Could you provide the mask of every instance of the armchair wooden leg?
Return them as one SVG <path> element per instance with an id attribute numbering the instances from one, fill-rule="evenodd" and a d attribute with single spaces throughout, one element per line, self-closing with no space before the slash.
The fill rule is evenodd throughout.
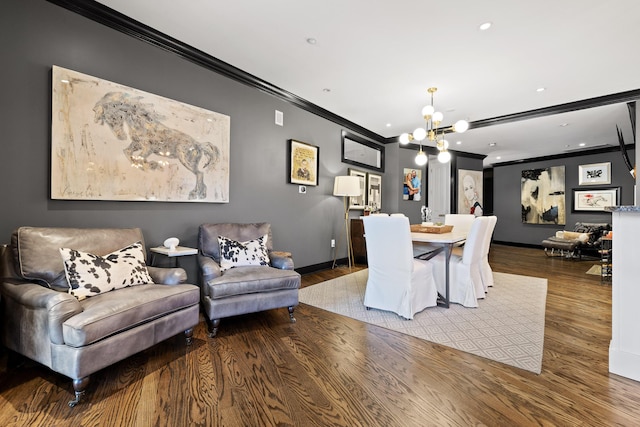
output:
<path id="1" fill-rule="evenodd" d="M 296 321 L 296 320 L 293 313 L 294 313 L 294 306 L 289 306 L 288 309 L 290 319 L 291 323 L 295 323 Z"/>
<path id="2" fill-rule="evenodd" d="M 84 395 L 86 388 L 89 383 L 90 377 L 89 376 L 73 380 L 73 385 L 75 394 L 75 398 L 67 403 L 71 407 L 75 407 L 79 402 Z"/>
<path id="3" fill-rule="evenodd" d="M 211 338 L 215 337 L 218 331 L 220 322 L 220 319 L 207 319 L 205 315 L 206 322 L 208 326 L 208 336 Z"/>
<path id="4" fill-rule="evenodd" d="M 191 329 L 188 329 L 184 332 L 186 340 L 186 345 L 189 346 L 192 344 L 193 340 L 193 328 L 189 328 Z"/>

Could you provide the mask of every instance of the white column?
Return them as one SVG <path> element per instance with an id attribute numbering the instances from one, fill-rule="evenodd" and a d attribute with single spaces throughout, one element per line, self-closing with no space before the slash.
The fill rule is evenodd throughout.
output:
<path id="1" fill-rule="evenodd" d="M 640 381 L 640 264 L 638 256 L 638 242 L 640 242 L 640 206 L 624 206 L 614 208 L 612 214 L 613 241 L 612 276 L 612 337 L 609 350 L 609 372 Z"/>

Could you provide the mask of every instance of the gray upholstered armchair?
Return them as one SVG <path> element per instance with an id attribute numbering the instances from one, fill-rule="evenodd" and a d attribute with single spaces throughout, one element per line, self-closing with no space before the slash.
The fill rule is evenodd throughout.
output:
<path id="1" fill-rule="evenodd" d="M 271 226 L 267 223 L 243 224 L 226 223 L 222 224 L 202 224 L 199 229 L 198 245 L 199 249 L 198 259 L 202 302 L 209 329 L 209 336 L 214 337 L 217 333 L 221 318 L 278 308 L 287 307 L 291 322 L 295 322 L 294 307 L 298 305 L 298 292 L 301 281 L 300 275 L 293 270 L 294 266 L 290 253 L 273 251 Z"/>
<path id="2" fill-rule="evenodd" d="M 144 240 L 140 229 L 94 229 L 21 227 L 13 233 L 10 247 L 2 250 L 0 291 L 2 342 L 8 349 L 38 362 L 72 379 L 76 398 L 68 403 L 74 407 L 83 395 L 91 374 L 182 332 L 187 336 L 187 344 L 191 344 L 192 328 L 199 322 L 199 290 L 197 286 L 181 283 L 187 280 L 183 269 L 145 267 Z M 70 259 L 63 261 L 61 248 L 71 248 L 74 252 Z M 133 275 L 143 281 L 118 281 L 116 276 Z"/>

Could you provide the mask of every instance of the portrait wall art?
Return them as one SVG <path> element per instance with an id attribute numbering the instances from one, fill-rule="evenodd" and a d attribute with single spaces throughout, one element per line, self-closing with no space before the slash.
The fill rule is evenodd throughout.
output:
<path id="1" fill-rule="evenodd" d="M 52 76 L 52 127 L 51 198 L 73 200 L 107 200 L 229 203 L 229 189 L 230 116 L 224 115 L 53 65 Z"/>
<path id="2" fill-rule="evenodd" d="M 551 224 L 564 225 L 566 220 L 565 195 L 565 166 L 555 166 L 549 168 L 525 170 L 522 171 L 521 185 L 521 198 L 522 222 L 532 224 Z"/>
<path id="3" fill-rule="evenodd" d="M 457 188 L 458 202 L 458 209 L 457 213 L 462 214 L 473 214 L 476 216 L 483 216 L 483 171 L 466 170 L 460 169 L 458 172 L 458 184 Z"/>
<path id="4" fill-rule="evenodd" d="M 422 197 L 422 170 L 414 168 L 403 168 L 402 183 L 403 181 L 403 200 L 417 201 L 421 201 Z"/>

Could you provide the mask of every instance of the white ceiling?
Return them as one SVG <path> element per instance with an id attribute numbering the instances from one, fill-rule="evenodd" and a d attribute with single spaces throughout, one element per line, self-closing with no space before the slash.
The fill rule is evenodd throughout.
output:
<path id="1" fill-rule="evenodd" d="M 597 1 L 593 0 L 453 0 L 436 2 L 428 0 L 319 0 L 233 0 L 98 0 L 105 5 L 384 137 L 394 137 L 423 125 L 420 109 L 430 101 L 426 88 L 437 86 L 434 105 L 445 114 L 444 127 L 462 118 L 472 122 L 607 95 L 640 89 L 640 62 L 637 49 L 640 42 L 640 0 Z M 446 136 L 456 150 L 487 155 L 485 165 L 577 150 L 580 142 L 587 149 L 604 145 L 617 145 L 616 124 L 624 128 L 625 142 L 633 143 L 626 104 L 620 104 L 470 130 L 466 133 Z M 477 27 L 486 21 L 494 25 L 485 32 Z"/>

